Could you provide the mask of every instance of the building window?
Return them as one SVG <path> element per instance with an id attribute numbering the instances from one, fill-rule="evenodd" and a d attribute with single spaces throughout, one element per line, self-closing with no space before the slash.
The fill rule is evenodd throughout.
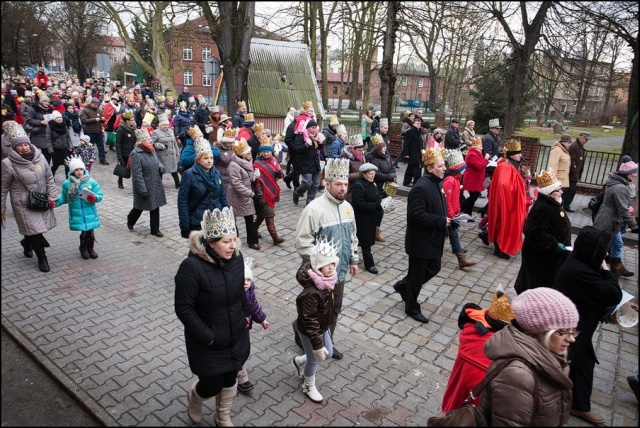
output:
<path id="1" fill-rule="evenodd" d="M 424 79 L 422 78 L 421 77 L 418 81 L 418 87 L 422 88 L 423 86 L 424 88 Z"/>
<path id="2" fill-rule="evenodd" d="M 347 87 L 346 89 L 345 87 L 344 94 L 344 95 L 348 95 L 349 93 L 349 87 Z"/>
<path id="3" fill-rule="evenodd" d="M 184 46 L 183 49 L 183 60 L 186 60 L 191 61 L 192 59 L 192 47 L 190 46 Z"/>
<path id="4" fill-rule="evenodd" d="M 120 48 L 120 52 L 123 53 L 125 53 L 125 48 Z"/>
<path id="5" fill-rule="evenodd" d="M 567 110 L 567 106 L 566 104 L 562 104 L 561 109 L 562 114 L 565 115 L 565 114 Z"/>
<path id="6" fill-rule="evenodd" d="M 184 71 L 183 76 L 184 85 L 193 85 L 193 72 L 191 71 Z"/>
<path id="7" fill-rule="evenodd" d="M 211 47 L 207 46 L 202 46 L 202 60 L 205 61 L 211 56 Z"/>
<path id="8" fill-rule="evenodd" d="M 402 86 L 407 86 L 408 82 L 407 78 L 406 76 L 402 78 Z"/>
<path id="9" fill-rule="evenodd" d="M 567 95 L 570 91 L 570 84 L 567 83 L 565 87 L 565 93 L 567 93 Z"/>
<path id="10" fill-rule="evenodd" d="M 338 88 L 339 87 L 335 86 L 333 88 L 333 95 L 337 95 L 338 93 Z"/>
<path id="11" fill-rule="evenodd" d="M 203 72 L 202 79 L 202 85 L 205 86 L 211 86 L 211 76 Z"/>
<path id="12" fill-rule="evenodd" d="M 115 47 L 113 47 L 112 50 L 113 53 L 116 53 L 117 52 L 117 48 Z"/>
<path id="13" fill-rule="evenodd" d="M 375 83 L 379 83 L 380 82 L 380 78 L 378 74 L 376 74 L 374 80 Z"/>

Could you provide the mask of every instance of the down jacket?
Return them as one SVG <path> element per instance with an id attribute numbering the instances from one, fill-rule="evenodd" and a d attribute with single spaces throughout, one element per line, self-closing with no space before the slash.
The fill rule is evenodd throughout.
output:
<path id="1" fill-rule="evenodd" d="M 130 156 L 131 173 L 133 192 L 133 207 L 140 210 L 152 211 L 166 204 L 166 198 L 161 176 L 165 169 L 159 161 L 155 152 L 149 153 L 136 145 Z M 142 197 L 146 193 L 148 197 Z"/>
<path id="2" fill-rule="evenodd" d="M 228 170 L 229 183 L 225 186 L 228 190 L 227 197 L 230 204 L 234 210 L 234 214 L 239 217 L 254 215 L 256 211 L 253 199 L 255 194 L 252 188 L 251 179 L 253 175 L 253 165 L 250 161 L 236 157 L 235 161 L 228 164 Z"/>
<path id="3" fill-rule="evenodd" d="M 36 128 L 34 131 L 29 132 L 31 143 L 41 150 L 47 150 L 46 133 L 46 129 L 48 125 L 44 125 L 40 122 L 44 121 L 44 116 L 52 113 L 51 107 L 45 108 L 40 104 L 33 104 L 30 109 L 25 109 L 23 114 L 26 124 Z"/>
<path id="4" fill-rule="evenodd" d="M 85 183 L 81 183 L 78 187 L 78 193 L 84 189 L 90 190 L 96 194 L 97 201 L 92 203 L 80 198 L 76 195 L 71 201 L 67 200 L 67 196 L 68 190 L 71 185 L 69 178 L 62 185 L 62 191 L 56 202 L 56 207 L 63 205 L 68 203 L 69 219 L 69 226 L 70 230 L 79 231 L 84 231 L 93 230 L 100 227 L 100 221 L 96 206 L 97 203 L 103 201 L 103 193 L 100 186 L 95 179 L 89 178 Z M 90 175 L 86 170 L 83 175 Z M 68 177 L 74 174 L 69 171 Z"/>
<path id="5" fill-rule="evenodd" d="M 214 166 L 212 169 L 217 176 L 216 181 L 218 184 L 213 192 L 208 192 L 205 184 L 199 176 L 191 168 L 185 171 L 182 175 L 182 180 L 178 194 L 178 202 L 179 225 L 182 232 L 187 232 L 191 230 L 200 230 L 203 216 L 205 210 L 221 209 L 229 206 L 226 194 L 225 188 L 222 183 L 220 176 Z M 199 201 L 203 201 L 202 202 L 196 207 Z"/>
<path id="6" fill-rule="evenodd" d="M 469 192 L 481 192 L 485 190 L 484 186 L 485 174 L 485 168 L 489 161 L 489 160 L 485 158 L 481 150 L 470 148 L 465 158 L 465 162 L 467 166 L 466 170 L 463 176 L 463 188 Z"/>
<path id="7" fill-rule="evenodd" d="M 324 346 L 323 337 L 324 332 L 328 329 L 332 319 L 334 310 L 333 290 L 328 289 L 324 290 L 320 290 L 316 287 L 308 273 L 311 268 L 310 262 L 304 262 L 297 271 L 296 278 L 303 290 L 296 299 L 296 303 L 298 316 L 297 321 L 297 329 L 310 339 L 314 350 L 320 349 Z"/>
<path id="8" fill-rule="evenodd" d="M 27 236 L 42 234 L 54 228 L 57 224 L 53 209 L 42 211 L 31 210 L 26 207 L 29 190 L 48 193 L 50 201 L 54 201 L 59 197 L 59 192 L 56 186 L 48 163 L 39 149 L 32 145 L 35 155 L 32 162 L 23 158 L 15 150 L 11 149 L 8 156 L 1 163 L 1 213 L 6 214 L 6 202 L 7 194 L 10 193 L 10 201 L 20 234 Z"/>
<path id="9" fill-rule="evenodd" d="M 493 361 L 487 372 L 488 375 L 504 359 L 519 358 L 528 362 L 533 368 L 521 361 L 515 360 L 494 377 L 482 393 L 481 406 L 486 411 L 488 426 L 542 426 L 549 427 L 562 426 L 568 421 L 572 398 L 572 383 L 568 376 L 569 367 L 564 358 L 552 353 L 541 345 L 536 339 L 522 332 L 514 324 L 510 324 L 487 340 L 484 349 L 486 356 Z M 538 386 L 537 390 L 538 412 L 532 416 L 535 394 L 534 389 L 536 378 Z"/>
<path id="10" fill-rule="evenodd" d="M 211 377 L 229 373 L 237 373 L 249 357 L 250 351 L 250 343 L 246 317 L 251 316 L 244 288 L 244 263 L 242 254 L 237 250 L 229 260 L 220 259 L 212 250 L 207 251 L 203 232 L 193 232 L 189 239 L 190 251 L 188 257 L 181 264 L 175 277 L 175 313 L 184 326 L 186 349 L 191 372 L 200 377 Z"/>

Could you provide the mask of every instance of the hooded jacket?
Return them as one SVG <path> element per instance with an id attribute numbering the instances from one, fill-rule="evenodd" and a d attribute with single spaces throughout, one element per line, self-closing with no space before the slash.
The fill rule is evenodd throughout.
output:
<path id="1" fill-rule="evenodd" d="M 504 359 L 520 358 L 528 362 L 533 368 L 521 361 L 515 360 L 494 377 L 482 393 L 481 404 L 486 413 L 488 426 L 562 426 L 568 421 L 572 395 L 572 383 L 568 376 L 569 367 L 564 358 L 553 353 L 545 348 L 534 338 L 522 332 L 513 323 L 509 325 L 488 339 L 484 347 L 485 355 L 493 361 L 487 372 L 488 375 Z M 536 394 L 538 402 L 538 412 L 532 415 Z M 537 395 L 534 390 L 537 378 Z"/>
<path id="2" fill-rule="evenodd" d="M 320 290 L 315 286 L 308 273 L 312 265 L 308 262 L 304 262 L 298 270 L 296 276 L 297 280 L 303 288 L 303 290 L 296 299 L 296 303 L 298 316 L 297 321 L 297 329 L 310 339 L 314 350 L 320 349 L 324 346 L 323 339 L 323 333 L 328 329 L 332 319 L 334 310 L 333 290 L 328 289 L 324 290 Z"/>
<path id="3" fill-rule="evenodd" d="M 630 182 L 627 177 L 617 172 L 612 172 L 607 180 L 606 185 L 603 202 L 594 220 L 593 226 L 601 230 L 613 233 L 620 231 L 623 221 L 626 221 L 628 227 L 632 229 L 637 228 L 637 223 L 629 211 L 630 197 Z"/>

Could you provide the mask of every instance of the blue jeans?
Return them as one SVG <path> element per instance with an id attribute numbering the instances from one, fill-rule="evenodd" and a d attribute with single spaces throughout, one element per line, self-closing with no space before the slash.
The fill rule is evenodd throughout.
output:
<path id="1" fill-rule="evenodd" d="M 618 232 L 612 236 L 612 239 L 611 244 L 609 250 L 609 254 L 610 258 L 621 258 L 622 254 L 623 241 L 622 240 L 621 234 L 622 233 Z"/>
<path id="2" fill-rule="evenodd" d="M 300 331 L 298 333 L 302 343 L 307 359 L 304 368 L 304 376 L 309 377 L 315 375 L 317 369 L 318 361 L 313 351 L 313 346 L 311 342 L 309 337 L 305 335 Z M 333 346 L 329 329 L 326 329 L 323 334 L 323 344 L 329 352 L 325 359 L 330 359 L 333 354 Z"/>
<path id="3" fill-rule="evenodd" d="M 99 133 L 88 133 L 86 134 L 90 137 L 90 141 L 92 145 L 93 144 L 97 146 L 98 150 L 99 160 L 104 162 L 105 158 L 104 135 L 105 134 L 101 132 Z"/>
<path id="4" fill-rule="evenodd" d="M 452 249 L 453 253 L 458 253 L 462 251 L 462 248 L 459 241 L 458 234 L 458 229 L 450 226 L 451 227 L 447 227 L 447 231 L 449 235 L 449 240 L 452 247 Z"/>
<path id="5" fill-rule="evenodd" d="M 319 184 L 319 171 L 314 173 L 302 174 L 300 176 L 300 186 L 296 190 L 297 195 L 300 196 L 304 195 L 305 192 L 307 192 L 307 198 L 306 203 L 308 204 L 315 199 L 318 190 Z"/>

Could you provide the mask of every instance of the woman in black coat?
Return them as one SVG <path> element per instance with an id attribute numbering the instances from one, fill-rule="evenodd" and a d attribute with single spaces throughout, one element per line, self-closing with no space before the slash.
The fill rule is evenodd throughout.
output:
<path id="1" fill-rule="evenodd" d="M 421 178 L 422 148 L 422 137 L 420 131 L 422 120 L 417 117 L 414 119 L 413 126 L 405 133 L 404 142 L 405 154 L 409 157 L 407 161 L 408 165 L 404 178 L 403 183 L 404 186 L 409 186 L 415 184 Z"/>
<path id="2" fill-rule="evenodd" d="M 221 210 L 205 211 L 203 218 L 203 230 L 191 234 L 189 238 L 190 250 L 188 257 L 181 264 L 175 278 L 175 312 L 185 328 L 185 342 L 190 369 L 198 377 L 188 393 L 188 415 L 195 424 L 202 421 L 202 402 L 215 396 L 217 401 L 214 419 L 216 426 L 231 426 L 230 411 L 237 389 L 236 376 L 250 355 L 249 326 L 249 307 L 244 288 L 244 261 L 238 247 L 235 220 L 232 208 L 225 207 Z"/>
<path id="3" fill-rule="evenodd" d="M 382 199 L 389 197 L 384 189 L 385 184 L 395 182 L 396 178 L 396 174 L 395 169 L 392 164 L 387 155 L 387 146 L 383 138 L 380 134 L 376 134 L 372 139 L 374 146 L 371 152 L 366 155 L 367 162 L 371 163 L 378 168 L 375 175 L 374 182 Z M 375 240 L 379 242 L 384 242 L 385 240 L 381 235 L 380 231 L 382 219 L 384 214 L 384 210 L 379 210 L 376 220 L 376 233 Z"/>
<path id="4" fill-rule="evenodd" d="M 591 411 L 590 397 L 592 392 L 594 367 L 597 360 L 593 346 L 592 337 L 600 322 L 607 322 L 613 311 L 621 300 L 622 294 L 617 278 L 608 268 L 604 261 L 611 239 L 611 234 L 591 226 L 586 226 L 578 234 L 573 252 L 559 270 L 553 287 L 571 299 L 577 308 L 579 315 L 578 329 L 581 333 L 569 347 L 570 371 L 569 376 L 573 383 L 571 414 L 595 423 L 604 423 L 604 418 Z"/>
<path id="5" fill-rule="evenodd" d="M 371 250 L 371 246 L 375 244 L 376 221 L 378 211 L 382 211 L 380 195 L 374 182 L 374 178 L 377 170 L 376 166 L 370 163 L 364 163 L 359 169 L 361 177 L 355 182 L 352 191 L 352 205 L 354 209 L 357 230 L 358 244 L 362 250 L 365 269 L 373 274 L 377 274 L 378 270 L 375 266 Z"/>
<path id="6" fill-rule="evenodd" d="M 522 263 L 514 285 L 515 290 L 519 294 L 529 289 L 540 287 L 552 287 L 558 271 L 567 258 L 570 252 L 565 247 L 571 245 L 571 223 L 567 214 L 562 207 L 562 184 L 552 175 L 544 171 L 537 178 L 539 189 L 538 197 L 527 216 L 524 227 L 524 241 L 522 251 Z"/>

